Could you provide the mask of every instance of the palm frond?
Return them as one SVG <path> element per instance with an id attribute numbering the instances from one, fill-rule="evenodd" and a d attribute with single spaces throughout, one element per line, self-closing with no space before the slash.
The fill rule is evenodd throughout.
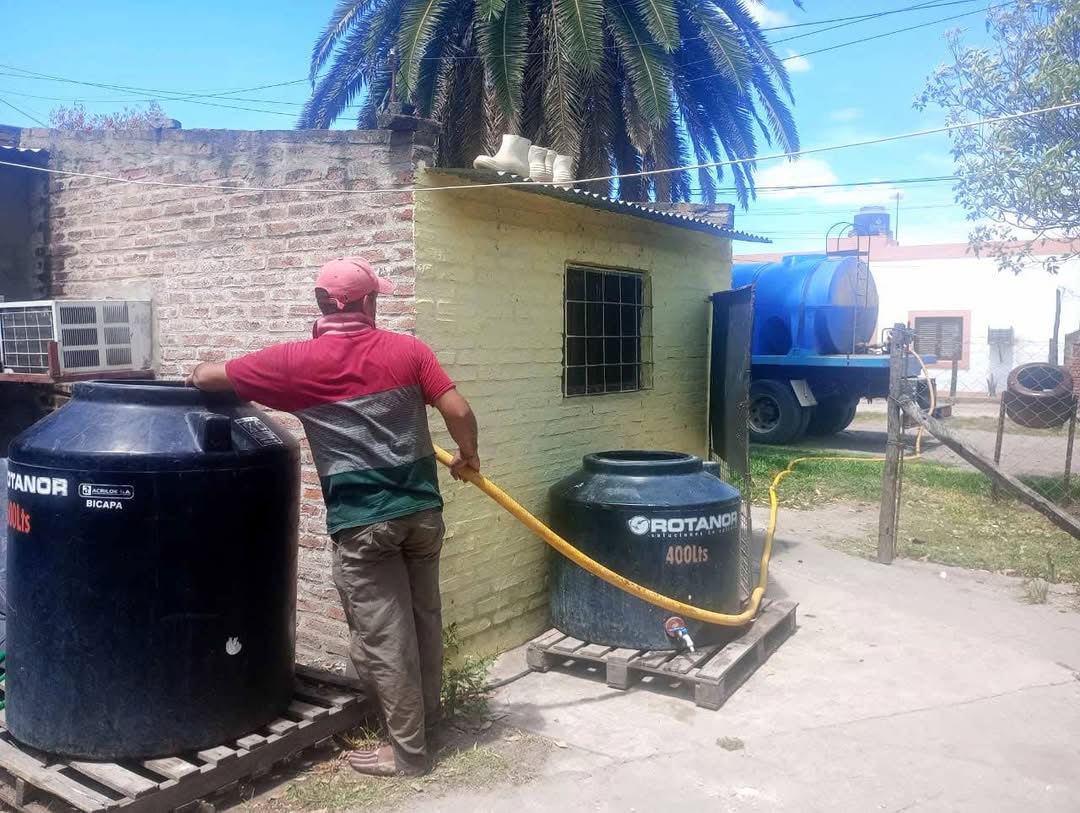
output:
<path id="1" fill-rule="evenodd" d="M 784 65 L 769 45 L 759 25 L 749 12 L 742 0 L 715 0 L 715 4 L 739 31 L 747 44 L 749 53 L 755 61 L 762 65 L 779 81 L 790 101 L 794 101 L 790 78 Z"/>
<path id="2" fill-rule="evenodd" d="M 522 86 L 522 99 L 520 115 L 520 133 L 536 144 L 550 145 L 551 141 L 547 133 L 544 108 L 545 104 L 545 71 L 544 62 L 546 54 L 545 45 L 545 15 L 549 8 L 545 5 L 529 4 L 527 59 L 525 65 Z"/>
<path id="3" fill-rule="evenodd" d="M 602 62 L 603 53 L 599 45 L 603 38 L 602 24 L 604 13 L 603 0 L 553 0 L 555 12 L 566 40 L 567 54 L 572 62 L 588 75 L 594 73 Z"/>
<path id="4" fill-rule="evenodd" d="M 569 45 L 562 31 L 558 15 L 552 11 L 544 14 L 543 29 L 548 47 L 544 55 L 544 94 L 543 99 L 548 143 L 551 148 L 564 155 L 578 156 L 580 150 L 583 124 L 582 112 L 585 101 L 581 70 L 571 61 L 568 51 Z"/>
<path id="5" fill-rule="evenodd" d="M 429 46 L 434 38 L 438 25 L 446 10 L 445 0 L 408 0 L 401 13 L 398 52 L 399 64 L 398 75 L 399 89 L 404 99 L 412 99 L 417 82 L 421 61 L 427 54 Z"/>
<path id="6" fill-rule="evenodd" d="M 509 131 L 508 123 L 494 87 L 491 82 L 484 80 L 483 85 L 482 107 L 484 114 L 484 145 L 483 152 L 492 156 L 499 149 L 503 135 Z"/>
<path id="7" fill-rule="evenodd" d="M 485 151 L 485 119 L 483 62 L 477 59 L 451 61 L 437 92 L 435 116 L 442 123 L 438 146 L 437 160 L 440 166 L 468 166 L 473 158 Z M 467 54 L 474 52 L 470 24 L 462 51 Z"/>
<path id="8" fill-rule="evenodd" d="M 665 51 L 670 52 L 675 50 L 679 44 L 678 20 L 673 0 L 634 0 L 634 4 L 641 19 L 645 21 L 645 25 L 655 43 L 659 44 Z"/>
<path id="9" fill-rule="evenodd" d="M 612 172 L 612 147 L 620 118 L 619 86 L 625 81 L 610 36 L 604 36 L 605 56 L 598 71 L 591 75 L 582 77 L 582 113 L 584 125 L 581 134 L 581 144 L 578 154 L 578 178 L 607 176 Z M 613 181 L 600 181 L 582 185 L 587 191 L 610 196 L 613 188 Z"/>
<path id="10" fill-rule="evenodd" d="M 372 37 L 372 20 L 365 20 L 347 36 L 331 70 L 319 80 L 301 111 L 297 126 L 306 129 L 319 129 L 329 127 L 366 88 L 370 82 L 379 72 L 381 65 L 385 64 L 386 43 L 378 44 L 373 50 L 368 47 Z"/>
<path id="11" fill-rule="evenodd" d="M 658 46 L 651 44 L 648 34 L 641 22 L 632 11 L 619 0 L 609 0 L 609 16 L 612 33 L 631 83 L 637 104 L 652 126 L 660 126 L 669 119 L 671 107 L 670 64 L 664 53 Z"/>
<path id="12" fill-rule="evenodd" d="M 716 69 L 743 90 L 748 79 L 750 65 L 738 31 L 711 3 L 701 3 L 690 0 L 684 3 L 687 17 L 694 22 L 698 31 L 697 34 L 706 45 Z M 687 42 L 694 42 L 688 37 L 684 37 Z"/>
<path id="13" fill-rule="evenodd" d="M 361 17 L 377 0 L 339 0 L 331 14 L 330 19 L 314 45 L 310 62 L 309 77 L 314 84 L 318 74 L 332 54 L 340 39 L 358 22 Z"/>
<path id="14" fill-rule="evenodd" d="M 528 57 L 528 12 L 525 0 L 506 0 L 502 13 L 482 23 L 480 41 L 488 77 L 504 116 L 514 127 L 519 120 L 522 104 L 522 82 Z"/>
<path id="15" fill-rule="evenodd" d="M 770 77 L 760 65 L 755 65 L 752 71 L 752 77 L 756 98 L 763 108 L 773 136 L 785 152 L 798 152 L 800 142 L 796 125 L 790 110 L 780 97 Z"/>
<path id="16" fill-rule="evenodd" d="M 476 7 L 476 17 L 478 21 L 483 22 L 489 21 L 502 14 L 503 10 L 507 4 L 507 0 L 477 0 Z"/>

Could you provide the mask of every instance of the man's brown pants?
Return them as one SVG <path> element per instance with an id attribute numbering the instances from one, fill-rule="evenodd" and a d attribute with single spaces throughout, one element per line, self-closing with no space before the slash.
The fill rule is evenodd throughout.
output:
<path id="1" fill-rule="evenodd" d="M 426 770 L 429 766 L 425 729 L 437 723 L 441 685 L 443 649 L 439 579 L 439 560 L 444 530 L 441 510 L 428 510 L 396 519 L 342 531 L 334 535 L 333 574 L 350 630 L 350 657 L 361 679 L 365 681 L 379 701 L 399 771 Z"/>

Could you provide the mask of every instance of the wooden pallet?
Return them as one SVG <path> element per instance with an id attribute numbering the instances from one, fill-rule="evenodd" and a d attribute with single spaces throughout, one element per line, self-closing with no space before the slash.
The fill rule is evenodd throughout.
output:
<path id="1" fill-rule="evenodd" d="M 661 679 L 661 684 L 692 688 L 697 706 L 715 710 L 796 630 L 796 602 L 776 601 L 769 603 L 746 632 L 723 645 L 699 648 L 695 653 L 683 652 L 622 649 L 582 641 L 552 630 L 531 642 L 527 648 L 527 663 L 532 670 L 545 672 L 553 667 L 585 662 L 605 667 L 608 686 L 626 690 L 646 676 Z"/>
<path id="2" fill-rule="evenodd" d="M 161 759 L 102 762 L 54 758 L 16 742 L 7 731 L 0 715 L 0 801 L 24 813 L 92 813 L 113 810 L 129 813 L 161 813 L 181 809 L 210 811 L 214 808 L 201 800 L 246 779 L 264 775 L 277 763 L 364 722 L 371 712 L 361 695 L 335 687 L 326 673 L 298 665 L 294 696 L 286 713 L 266 726 L 241 738 L 205 750 Z"/>

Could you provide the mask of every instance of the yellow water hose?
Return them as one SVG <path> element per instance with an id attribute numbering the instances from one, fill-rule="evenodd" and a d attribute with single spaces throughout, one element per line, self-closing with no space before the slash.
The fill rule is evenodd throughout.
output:
<path id="1" fill-rule="evenodd" d="M 777 473 L 769 487 L 770 513 L 760 565 L 760 574 L 757 586 L 753 589 L 746 609 L 738 614 L 725 614 L 693 606 L 653 591 L 624 577 L 584 554 L 546 525 L 495 484 L 478 472 L 467 467 L 462 470 L 462 477 L 482 491 L 563 556 L 598 578 L 625 592 L 653 605 L 695 620 L 719 626 L 738 627 L 750 623 L 756 615 L 767 590 L 768 573 L 779 510 L 778 486 L 800 464 L 808 461 L 825 460 L 844 462 L 882 462 L 885 458 L 860 456 L 834 457 L 821 455 L 796 458 L 790 461 L 785 469 Z M 435 455 L 439 462 L 449 467 L 454 457 L 442 447 L 434 445 Z M 920 357 L 920 363 L 929 383 L 929 375 Z M 933 409 L 933 392 L 931 387 L 931 405 Z"/>
<path id="2" fill-rule="evenodd" d="M 754 588 L 747 608 L 740 614 L 724 614 L 696 607 L 663 595 L 629 580 L 587 556 L 547 526 L 495 484 L 476 471 L 466 468 L 462 471 L 463 478 L 477 487 L 563 556 L 607 583 L 644 601 L 688 618 L 719 626 L 737 627 L 750 623 L 756 615 L 766 591 L 769 564 L 778 510 L 777 484 L 792 471 L 788 470 L 779 473 L 770 487 L 770 520 L 761 561 L 761 572 L 758 586 Z M 434 446 L 437 460 L 447 466 L 451 464 L 453 456 L 439 446 Z"/>

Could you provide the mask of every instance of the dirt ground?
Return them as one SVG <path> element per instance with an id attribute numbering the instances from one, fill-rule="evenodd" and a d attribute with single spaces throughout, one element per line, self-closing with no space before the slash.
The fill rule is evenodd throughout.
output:
<path id="1" fill-rule="evenodd" d="M 1063 475 L 1067 453 L 1067 435 L 1065 427 L 1059 430 L 1028 430 L 1007 420 L 1000 463 L 1003 469 L 1012 475 Z M 809 448 L 823 448 L 880 453 L 884 450 L 887 437 L 884 401 L 860 405 L 855 420 L 846 431 L 828 438 L 808 438 L 800 444 Z M 953 416 L 944 421 L 954 434 L 984 456 L 993 460 L 999 411 L 998 404 L 990 401 L 961 401 L 954 405 Z M 967 465 L 957 456 L 932 438 L 925 438 L 923 446 L 924 457 L 928 460 L 963 466 Z M 1072 472 L 1080 472 L 1080 442 L 1073 449 Z"/>
<path id="2" fill-rule="evenodd" d="M 508 725 L 504 713 L 494 712 L 470 725 L 446 727 L 440 732 L 435 769 L 429 775 L 416 778 L 375 779 L 358 775 L 348 767 L 345 758 L 351 747 L 367 747 L 369 732 L 361 731 L 335 740 L 332 745 L 307 752 L 292 763 L 256 782 L 242 784 L 218 803 L 218 809 L 249 813 L 328 813 L 332 811 L 388 811 L 411 807 L 419 798 L 437 799 L 453 792 L 475 792 L 500 786 L 526 783 L 534 780 L 547 763 L 550 755 L 566 745 Z"/>

